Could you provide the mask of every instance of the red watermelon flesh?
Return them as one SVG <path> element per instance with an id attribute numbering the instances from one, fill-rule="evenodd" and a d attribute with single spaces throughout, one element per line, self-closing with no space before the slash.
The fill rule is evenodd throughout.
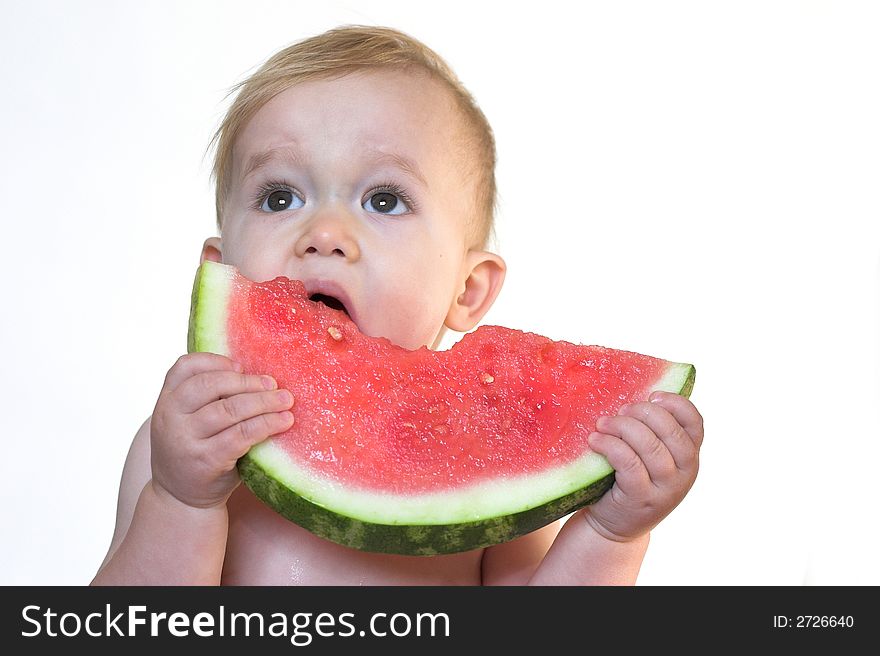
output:
<path id="1" fill-rule="evenodd" d="M 505 507 L 493 518 L 491 508 L 480 507 L 474 516 L 444 516 L 436 521 L 415 511 L 402 512 L 400 521 L 384 510 L 377 522 L 367 519 L 328 504 L 363 497 L 354 506 L 372 513 L 376 505 L 411 505 L 424 497 L 426 507 L 452 506 L 463 509 L 487 505 L 462 496 L 462 490 L 474 490 L 473 497 L 510 497 L 504 487 L 537 480 L 546 488 L 547 472 L 564 471 L 566 482 L 583 462 L 605 460 L 590 451 L 587 440 L 599 416 L 616 414 L 621 405 L 643 400 L 656 388 L 688 394 L 693 383 L 693 367 L 626 351 L 574 344 L 499 326 L 483 326 L 466 335 L 448 351 L 406 350 L 383 338 L 365 337 L 344 312 L 310 300 L 301 282 L 280 277 L 264 283 L 247 280 L 231 267 L 206 262 L 196 280 L 190 329 L 190 350 L 218 351 L 242 363 L 247 372 L 270 374 L 295 396 L 295 424 L 290 430 L 269 440 L 293 473 L 276 477 L 277 459 L 254 474 L 252 461 L 242 469 L 246 484 L 249 472 L 257 479 L 250 487 L 278 511 L 321 535 L 358 548 L 401 553 L 441 553 L 475 547 L 473 541 L 455 541 L 439 548 L 422 540 L 388 538 L 397 526 L 444 528 L 480 525 L 478 542 L 508 540 L 522 532 L 521 521 L 514 522 L 513 536 L 499 529 L 498 522 L 510 524 L 510 518 L 554 504 L 554 514 L 574 492 L 568 482 L 558 497 L 537 499 L 532 507 L 521 498 L 514 512 Z M 590 474 L 577 491 L 601 483 L 608 489 L 610 468 Z M 314 519 L 315 507 L 331 513 L 333 529 L 324 529 L 328 517 Z M 306 490 L 289 490 L 305 477 L 318 482 Z M 339 538 L 340 533 L 358 533 L 357 539 Z M 531 523 L 553 521 L 544 513 Z M 330 491 L 327 502 L 316 489 Z"/>

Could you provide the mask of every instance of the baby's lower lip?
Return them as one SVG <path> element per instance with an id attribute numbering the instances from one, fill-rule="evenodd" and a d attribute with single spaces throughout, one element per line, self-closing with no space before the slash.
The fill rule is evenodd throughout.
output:
<path id="1" fill-rule="evenodd" d="M 336 298 L 325 294 L 316 293 L 309 296 L 311 301 L 322 303 L 332 309 L 341 310 L 350 318 L 350 313 L 343 303 Z"/>

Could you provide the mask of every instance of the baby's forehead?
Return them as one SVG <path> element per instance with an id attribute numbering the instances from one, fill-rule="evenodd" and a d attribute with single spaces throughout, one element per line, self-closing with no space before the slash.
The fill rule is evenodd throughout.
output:
<path id="1" fill-rule="evenodd" d="M 416 124 L 427 129 L 436 129 L 441 121 L 446 120 L 450 125 L 442 126 L 448 130 L 458 128 L 464 117 L 456 103 L 454 94 L 446 84 L 425 72 L 382 68 L 374 70 L 360 70 L 330 77 L 321 77 L 287 85 L 264 104 L 255 108 L 255 114 L 262 113 L 265 107 L 275 104 L 286 105 L 292 111 L 310 111 L 325 115 L 330 123 L 335 119 L 341 121 L 376 103 L 380 114 L 375 117 L 380 120 L 383 115 L 392 114 L 400 116 L 416 114 Z M 345 125 L 335 125 L 339 129 Z M 388 102 L 382 103 L 383 97 Z"/>
<path id="2" fill-rule="evenodd" d="M 320 151 L 325 143 L 330 151 L 341 143 L 349 144 L 358 154 L 396 163 L 413 173 L 418 169 L 418 161 L 431 154 L 446 155 L 439 160 L 458 161 L 462 150 L 459 145 L 465 132 L 465 117 L 448 86 L 424 72 L 379 69 L 353 72 L 345 75 L 310 80 L 289 85 L 255 110 L 235 139 L 232 150 L 234 166 L 242 176 L 268 161 L 282 157 L 301 163 L 306 151 Z"/>

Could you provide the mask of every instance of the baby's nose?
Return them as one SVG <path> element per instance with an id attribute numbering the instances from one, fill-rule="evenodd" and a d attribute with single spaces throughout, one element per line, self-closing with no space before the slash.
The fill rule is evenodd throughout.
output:
<path id="1" fill-rule="evenodd" d="M 326 212 L 316 216 L 311 220 L 297 240 L 295 246 L 295 252 L 300 258 L 309 255 L 331 256 L 342 257 L 350 261 L 354 261 L 360 258 L 360 250 L 347 218 L 339 215 Z"/>

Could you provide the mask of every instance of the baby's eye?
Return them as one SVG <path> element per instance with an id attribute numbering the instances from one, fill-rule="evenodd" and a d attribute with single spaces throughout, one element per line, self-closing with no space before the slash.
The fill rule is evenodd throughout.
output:
<path id="1" fill-rule="evenodd" d="M 398 215 L 403 214 L 410 210 L 406 203 L 404 195 L 400 192 L 394 193 L 385 190 L 372 193 L 368 199 L 364 202 L 363 208 L 367 211 L 375 212 L 390 215 Z"/>
<path id="2" fill-rule="evenodd" d="M 272 212 L 278 212 L 290 209 L 297 209 L 303 206 L 303 202 L 298 196 L 288 189 L 278 188 L 271 190 L 265 190 L 268 192 L 260 207 L 261 211 Z"/>

